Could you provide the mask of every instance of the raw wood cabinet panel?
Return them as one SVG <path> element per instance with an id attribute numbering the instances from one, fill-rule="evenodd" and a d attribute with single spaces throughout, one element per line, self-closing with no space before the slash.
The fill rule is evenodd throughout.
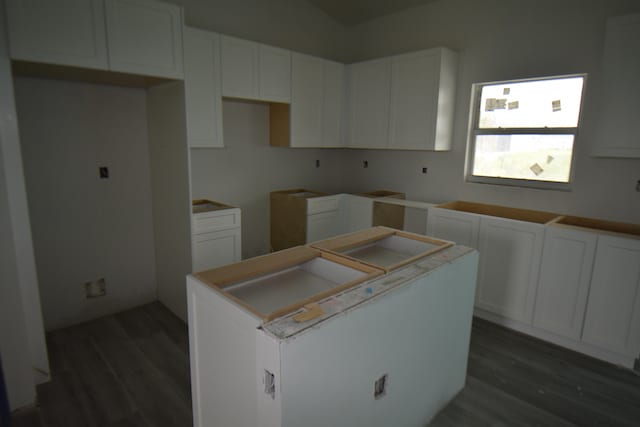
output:
<path id="1" fill-rule="evenodd" d="M 192 28 L 185 27 L 184 40 L 184 71 L 185 99 L 188 143 L 191 148 L 205 148 L 224 147 L 223 138 L 221 80 L 220 57 L 220 38 L 218 34 Z"/>
<path id="2" fill-rule="evenodd" d="M 640 106 L 638 102 L 640 65 L 640 14 L 629 15 L 609 18 L 607 22 L 603 60 L 604 78 L 603 103 L 599 109 L 599 117 L 594 155 L 605 157 L 619 157 L 640 158 L 640 138 L 637 131 L 636 122 L 640 114 Z"/>
<path id="3" fill-rule="evenodd" d="M 105 26 L 104 5 L 103 0 L 69 0 L 64 2 L 47 0 L 6 0 L 6 5 L 11 59 L 106 70 L 108 66 Z"/>
<path id="4" fill-rule="evenodd" d="M 350 136 L 347 146 L 357 148 L 388 148 L 390 90 L 391 82 L 391 58 L 384 58 L 378 60 L 368 61 L 349 65 L 350 109 Z"/>
<path id="5" fill-rule="evenodd" d="M 431 150 L 450 150 L 451 140 L 455 98 L 456 54 L 448 49 L 438 48 L 392 57 L 392 66 L 389 148 L 396 149 Z"/>
<path id="6" fill-rule="evenodd" d="M 476 302 L 476 306 L 515 320 L 531 324 L 544 236 L 544 225 L 498 218 L 483 217 L 480 224 L 480 248 L 481 258 Z"/>
<path id="7" fill-rule="evenodd" d="M 586 312 L 582 340 L 590 344 L 613 351 L 635 357 L 640 353 L 640 239 L 628 238 L 606 235 L 599 235 L 588 302 Z"/>
<path id="8" fill-rule="evenodd" d="M 183 79 L 182 32 L 183 22 L 181 9 L 177 6 L 150 0 L 105 0 L 106 22 L 110 69 L 114 71 L 152 76 Z"/>
<path id="9" fill-rule="evenodd" d="M 539 281 L 533 323 L 537 327 L 562 336 L 576 340 L 580 339 L 591 278 L 591 273 L 597 241 L 597 235 L 583 230 L 551 226 L 546 229 Z"/>

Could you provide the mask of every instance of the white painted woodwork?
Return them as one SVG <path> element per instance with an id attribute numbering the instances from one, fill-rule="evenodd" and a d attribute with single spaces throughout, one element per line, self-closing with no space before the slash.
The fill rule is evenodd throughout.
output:
<path id="1" fill-rule="evenodd" d="M 288 338 L 280 338 L 264 330 L 270 324 L 264 325 L 251 313 L 194 277 L 186 277 L 189 306 L 189 334 L 194 422 L 194 427 L 229 426 L 314 427 L 340 425 L 356 426 L 425 425 L 464 385 L 466 370 L 477 259 L 477 253 L 469 253 L 426 273 L 418 269 L 403 285 L 332 316 Z M 374 382 L 384 374 L 388 374 L 388 392 L 376 400 L 373 395 Z M 265 375 L 267 371 L 275 377 L 275 392 L 273 397 L 265 393 Z M 375 279 L 362 286 L 375 286 Z M 319 412 L 319 407 L 333 409 Z"/>
<path id="2" fill-rule="evenodd" d="M 387 148 L 388 144 L 391 73 L 391 58 L 384 58 L 349 65 L 349 101 L 350 105 L 349 112 L 350 126 L 349 139 L 347 145 L 354 148 Z"/>
<path id="3" fill-rule="evenodd" d="M 183 79 L 182 30 L 183 24 L 182 11 L 180 7 L 171 4 L 150 0 L 105 0 L 106 22 L 109 58 L 110 70 L 115 71 L 136 74 L 179 79 Z"/>
<path id="4" fill-rule="evenodd" d="M 450 150 L 451 143 L 455 96 L 456 53 L 444 48 L 437 48 L 392 57 L 390 113 L 389 149 L 434 150 Z"/>
<path id="5" fill-rule="evenodd" d="M 336 236 L 343 233 L 343 229 L 342 210 L 333 210 L 307 216 L 306 228 L 306 243 L 314 242 Z"/>
<path id="6" fill-rule="evenodd" d="M 193 236 L 193 271 L 197 272 L 240 261 L 241 259 L 241 231 L 239 227 L 232 229 L 200 234 Z"/>
<path id="7" fill-rule="evenodd" d="M 307 215 L 310 215 L 318 213 L 337 210 L 341 209 L 341 204 L 342 194 L 337 194 L 339 195 L 324 196 L 308 198 L 307 201 Z"/>
<path id="8" fill-rule="evenodd" d="M 251 99 L 259 99 L 259 44 L 229 36 L 221 35 L 222 95 L 228 97 Z"/>
<path id="9" fill-rule="evenodd" d="M 622 354 L 637 357 L 640 352 L 640 238 L 628 238 L 602 234 L 598 237 L 598 241 L 593 270 L 590 290 L 585 317 L 582 340 L 587 343 Z"/>
<path id="10" fill-rule="evenodd" d="M 105 26 L 104 0 L 68 0 L 63 2 L 47 0 L 6 0 L 11 59 L 106 70 L 108 66 Z"/>
<path id="11" fill-rule="evenodd" d="M 373 205 L 373 200 L 372 198 L 348 194 L 345 194 L 343 199 L 345 223 L 345 232 L 352 232 L 368 228 L 372 226 Z"/>
<path id="12" fill-rule="evenodd" d="M 597 241 L 597 234 L 580 229 L 555 226 L 548 226 L 545 231 L 544 242 L 533 322 L 535 327 L 576 340 L 580 339 L 591 278 L 591 274 Z"/>
<path id="13" fill-rule="evenodd" d="M 188 27 L 184 27 L 184 75 L 187 136 L 189 147 L 194 148 L 224 148 L 223 133 L 221 80 L 220 51 L 220 38 L 219 34 Z"/>
<path id="14" fill-rule="evenodd" d="M 454 243 L 478 249 L 479 247 L 479 239 L 480 219 L 479 215 L 439 208 L 435 207 L 428 208 L 427 225 L 427 235 L 455 242 Z"/>
<path id="15" fill-rule="evenodd" d="M 343 64 L 293 52 L 292 57 L 291 136 L 290 147 L 343 147 L 344 108 L 345 68 Z"/>
<path id="16" fill-rule="evenodd" d="M 323 78 L 322 129 L 322 147 L 329 148 L 344 147 L 344 142 L 345 122 L 344 117 L 346 113 L 346 84 L 345 86 L 346 73 L 344 64 L 327 60 L 323 60 Z"/>
<path id="17" fill-rule="evenodd" d="M 482 255 L 480 264 L 479 279 L 476 297 L 476 306 L 513 319 L 528 323 L 532 323 L 532 318 L 542 252 L 545 225 L 494 217 L 482 217 L 480 224 L 479 250 Z"/>
<path id="18" fill-rule="evenodd" d="M 324 87 L 324 59 L 301 54 L 293 53 L 292 57 L 291 110 L 291 128 L 290 147 L 321 147 L 323 143 L 324 99 L 325 92 Z"/>
<path id="19" fill-rule="evenodd" d="M 640 65 L 640 14 L 633 14 L 623 16 L 611 17 L 607 20 L 605 37 L 603 61 L 604 81 L 603 99 L 598 111 L 598 124 L 593 155 L 605 157 L 619 157 L 640 158 L 640 140 L 635 126 L 637 119 L 640 115 L 640 106 L 638 102 Z"/>
<path id="20" fill-rule="evenodd" d="M 261 44 L 259 47 L 259 99 L 265 101 L 287 103 L 291 102 L 291 52 L 287 50 Z"/>
<path id="21" fill-rule="evenodd" d="M 229 208 L 194 214 L 192 216 L 192 268 L 194 272 L 202 271 L 240 261 L 242 256 L 241 227 L 241 212 L 239 208 Z"/>

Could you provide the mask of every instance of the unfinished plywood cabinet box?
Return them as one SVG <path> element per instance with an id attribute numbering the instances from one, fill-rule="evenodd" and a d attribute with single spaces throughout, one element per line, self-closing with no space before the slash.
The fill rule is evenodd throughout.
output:
<path id="1" fill-rule="evenodd" d="M 424 425 L 463 387 L 465 379 L 478 252 L 459 246 L 450 246 L 388 274 L 367 265 L 307 247 L 294 248 L 188 277 L 189 330 L 194 426 L 259 426 L 286 427 Z"/>

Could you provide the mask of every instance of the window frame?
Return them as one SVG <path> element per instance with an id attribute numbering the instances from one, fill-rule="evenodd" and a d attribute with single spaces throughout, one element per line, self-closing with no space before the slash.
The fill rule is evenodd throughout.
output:
<path id="1" fill-rule="evenodd" d="M 467 141 L 467 151 L 465 169 L 465 181 L 473 183 L 501 185 L 549 190 L 571 191 L 574 177 L 578 136 L 583 114 L 584 101 L 587 82 L 587 73 L 578 73 L 549 76 L 476 83 L 472 84 L 471 108 Z M 515 83 L 564 79 L 582 77 L 583 83 L 578 118 L 576 127 L 502 128 L 480 129 L 479 124 L 481 109 L 482 89 L 486 86 Z M 574 135 L 568 182 L 559 182 L 529 179 L 477 176 L 473 174 L 476 137 L 480 135 Z"/>

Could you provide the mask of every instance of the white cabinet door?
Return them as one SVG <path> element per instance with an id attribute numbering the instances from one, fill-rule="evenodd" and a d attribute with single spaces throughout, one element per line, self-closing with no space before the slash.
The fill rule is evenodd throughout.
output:
<path id="1" fill-rule="evenodd" d="M 532 223 L 492 217 L 482 217 L 480 224 L 480 250 L 481 255 L 478 287 L 476 297 L 476 307 L 531 325 L 544 236 L 544 225 Z"/>
<path id="2" fill-rule="evenodd" d="M 544 243 L 533 323 L 537 327 L 576 340 L 580 339 L 591 278 L 591 273 L 597 241 L 597 234 L 582 230 L 550 226 L 545 229 Z"/>
<path id="3" fill-rule="evenodd" d="M 321 147 L 323 143 L 323 103 L 324 99 L 323 82 L 323 59 L 293 52 L 292 59 L 292 87 L 291 112 L 291 132 L 290 147 Z"/>
<path id="4" fill-rule="evenodd" d="M 640 240 L 604 235 L 599 235 L 582 337 L 583 341 L 598 347 L 636 358 L 640 352 Z"/>
<path id="5" fill-rule="evenodd" d="M 291 52 L 287 50 L 263 45 L 259 45 L 259 99 L 265 101 L 287 103 L 291 102 Z"/>
<path id="6" fill-rule="evenodd" d="M 259 99 L 259 45 L 253 42 L 222 35 L 221 40 L 222 89 L 223 96 L 250 99 Z"/>
<path id="7" fill-rule="evenodd" d="M 384 59 L 363 62 L 349 65 L 350 104 L 349 114 L 350 120 L 350 135 L 347 146 L 357 148 L 386 148 L 388 144 L 390 88 L 391 82 L 391 58 L 382 58 Z"/>
<path id="8" fill-rule="evenodd" d="M 392 57 L 392 73 L 390 115 L 389 149 L 436 150 L 450 150 L 455 97 L 456 54 L 448 49 L 438 48 Z"/>
<path id="9" fill-rule="evenodd" d="M 109 49 L 109 64 L 112 71 L 179 79 L 183 79 L 182 32 L 183 21 L 181 9 L 175 5 L 149 0 L 105 0 L 106 11 L 107 37 Z"/>
<path id="10" fill-rule="evenodd" d="M 479 238 L 480 216 L 473 214 L 434 207 L 428 208 L 427 223 L 427 235 L 455 242 L 457 244 L 467 246 L 475 249 L 479 249 Z"/>
<path id="11" fill-rule="evenodd" d="M 640 115 L 640 106 L 638 102 L 640 65 L 640 14 L 629 15 L 609 18 L 607 22 L 603 60 L 604 80 L 603 100 L 599 110 L 598 125 L 596 134 L 594 155 L 606 157 L 621 157 L 640 158 L 640 141 L 636 127 L 637 120 Z"/>
<path id="12" fill-rule="evenodd" d="M 352 232 L 372 227 L 373 207 L 373 199 L 368 197 L 363 197 L 349 194 L 345 194 L 343 198 L 343 203 L 345 215 L 345 224 L 346 228 L 345 232 Z"/>
<path id="13" fill-rule="evenodd" d="M 108 64 L 105 31 L 104 7 L 103 0 L 68 0 L 64 1 L 40 0 L 6 0 L 7 21 L 12 59 L 107 70 Z"/>
<path id="14" fill-rule="evenodd" d="M 220 64 L 220 38 L 218 34 L 192 28 L 185 27 L 184 40 L 184 75 L 186 116 L 188 143 L 190 148 L 206 148 L 223 147 L 222 114 Z"/>
<path id="15" fill-rule="evenodd" d="M 241 232 L 239 228 L 225 230 L 200 234 L 193 236 L 193 271 L 197 272 L 240 261 L 241 259 Z"/>
<path id="16" fill-rule="evenodd" d="M 310 243 L 336 236 L 342 233 L 342 216 L 340 210 L 334 210 L 306 216 L 307 218 L 306 243 Z"/>
<path id="17" fill-rule="evenodd" d="M 345 89 L 345 65 L 340 63 L 324 60 L 323 63 L 323 101 L 322 124 L 322 146 L 327 148 L 332 147 L 344 147 L 344 127 L 345 123 L 344 116 L 346 112 L 345 105 L 346 96 Z"/>

